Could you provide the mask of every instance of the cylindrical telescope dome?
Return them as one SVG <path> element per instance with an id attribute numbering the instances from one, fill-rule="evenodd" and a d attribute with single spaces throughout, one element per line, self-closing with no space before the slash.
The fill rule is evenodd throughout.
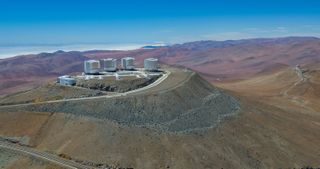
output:
<path id="1" fill-rule="evenodd" d="M 100 68 L 100 62 L 97 60 L 88 60 L 84 62 L 84 72 L 87 74 L 99 74 Z"/>
<path id="2" fill-rule="evenodd" d="M 144 66 L 145 70 L 150 71 L 157 71 L 158 69 L 158 59 L 154 58 L 148 58 L 144 60 Z"/>
<path id="3" fill-rule="evenodd" d="M 106 59 L 102 59 L 101 62 L 103 66 L 103 69 L 106 71 L 116 71 L 117 69 L 117 60 L 112 58 L 108 58 Z"/>
<path id="4" fill-rule="evenodd" d="M 121 65 L 123 69 L 130 70 L 135 69 L 134 63 L 135 59 L 131 57 L 125 57 L 127 58 L 122 58 L 121 61 Z"/>

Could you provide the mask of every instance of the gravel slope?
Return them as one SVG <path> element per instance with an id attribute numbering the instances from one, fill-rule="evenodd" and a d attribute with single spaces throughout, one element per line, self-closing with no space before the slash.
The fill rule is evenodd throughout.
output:
<path id="1" fill-rule="evenodd" d="M 168 86 L 169 91 L 156 93 L 142 94 L 131 96 L 106 99 L 106 98 L 82 101 L 77 101 L 58 103 L 43 104 L 18 107 L 14 108 L 7 108 L 1 111 L 24 111 L 47 112 L 59 112 L 68 113 L 81 116 L 89 116 L 101 119 L 108 119 L 126 125 L 134 125 L 152 128 L 163 131 L 169 131 L 173 132 L 188 131 L 196 129 L 206 128 L 215 126 L 224 117 L 233 114 L 240 109 L 238 101 L 232 97 L 214 87 L 198 75 L 192 72 L 184 72 L 190 75 L 188 79 L 180 85 L 170 89 L 170 86 Z"/>

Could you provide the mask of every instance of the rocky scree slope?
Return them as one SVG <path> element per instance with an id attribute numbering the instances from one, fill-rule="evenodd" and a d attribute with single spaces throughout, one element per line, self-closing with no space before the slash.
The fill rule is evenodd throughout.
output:
<path id="1" fill-rule="evenodd" d="M 111 120 L 126 125 L 132 125 L 151 128 L 161 131 L 180 132 L 189 131 L 213 127 L 217 125 L 224 117 L 234 114 L 240 109 L 240 104 L 236 99 L 211 85 L 196 73 L 190 73 L 189 79 L 182 84 L 166 91 L 142 94 L 122 97 L 110 98 L 102 98 L 90 100 L 69 101 L 56 103 L 47 103 L 32 105 L 7 108 L 0 108 L 0 112 L 6 112 L 10 111 L 19 112 L 23 111 L 46 112 L 60 112 L 83 116 L 88 116 L 97 118 Z"/>
<path id="2" fill-rule="evenodd" d="M 92 79 L 88 80 L 82 79 L 77 79 L 76 86 L 77 86 L 90 89 L 97 90 L 112 92 L 126 92 L 140 88 L 141 88 L 150 84 L 157 80 L 160 76 L 151 76 L 153 77 L 145 78 L 141 78 L 131 77 L 127 79 L 115 80 L 115 78 L 114 77 L 110 78 L 100 79 Z"/>

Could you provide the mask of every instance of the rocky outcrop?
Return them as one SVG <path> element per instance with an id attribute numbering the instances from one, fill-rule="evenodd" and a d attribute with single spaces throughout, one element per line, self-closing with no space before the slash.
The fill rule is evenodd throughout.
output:
<path id="1" fill-rule="evenodd" d="M 152 77 L 144 78 L 138 78 L 134 77 L 133 79 L 122 80 L 108 79 L 92 79 L 88 80 L 82 79 L 77 79 L 76 87 L 77 86 L 84 88 L 89 88 L 89 89 L 105 91 L 112 92 L 126 92 L 128 91 L 137 89 L 148 85 L 152 83 L 157 80 L 160 76 L 150 76 Z"/>
<path id="2" fill-rule="evenodd" d="M 28 111 L 51 112 L 59 112 L 68 113 L 81 116 L 89 116 L 101 119 L 108 119 L 126 125 L 132 125 L 146 127 L 164 131 L 178 132 L 213 127 L 219 123 L 223 118 L 236 112 L 240 109 L 239 102 L 234 98 L 214 87 L 197 74 L 193 74 L 187 81 L 167 91 L 159 93 L 148 93 L 123 97 L 109 98 L 110 99 L 105 98 L 57 103 L 50 103 L 33 105 L 18 107 L 4 110 L 7 111 Z"/>

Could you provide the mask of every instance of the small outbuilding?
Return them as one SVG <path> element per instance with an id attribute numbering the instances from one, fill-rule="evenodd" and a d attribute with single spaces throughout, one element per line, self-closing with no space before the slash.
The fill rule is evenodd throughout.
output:
<path id="1" fill-rule="evenodd" d="M 72 77 L 68 75 L 66 75 L 58 77 L 58 83 L 62 85 L 65 85 L 72 86 L 76 84 L 76 82 L 75 78 L 72 78 Z"/>

